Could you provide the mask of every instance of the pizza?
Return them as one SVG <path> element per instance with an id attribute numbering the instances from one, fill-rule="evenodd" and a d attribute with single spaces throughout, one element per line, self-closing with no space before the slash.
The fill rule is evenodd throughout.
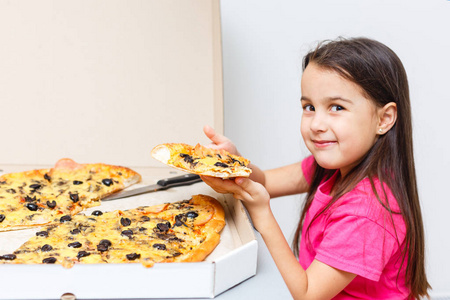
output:
<path id="1" fill-rule="evenodd" d="M 123 167 L 98 163 L 92 164 L 79 164 L 72 160 L 66 158 L 58 161 L 53 168 L 27 171 L 7 174 L 0 176 L 0 231 L 5 231 L 29 228 L 67 219 L 85 209 L 100 204 L 100 199 L 125 188 L 141 180 L 141 176 L 133 170 Z"/>
<path id="2" fill-rule="evenodd" d="M 249 160 L 239 156 L 231 154 L 225 150 L 221 149 L 219 150 L 206 147 L 199 144 L 193 146 L 181 143 L 167 143 L 156 146 L 151 153 L 152 157 L 169 166 L 194 174 L 225 178 L 236 177 L 248 177 L 252 171 L 248 166 L 250 162 Z"/>
<path id="3" fill-rule="evenodd" d="M 121 211 L 102 212 L 98 210 L 93 211 L 91 215 L 79 214 L 66 219 L 62 219 L 57 223 L 45 226 L 13 253 L 0 255 L 0 263 L 25 264 L 60 264 L 68 269 L 76 264 L 117 263 L 140 263 L 149 268 L 155 263 L 178 262 L 194 262 L 201 261 L 214 250 L 220 240 L 220 233 L 225 224 L 225 217 L 223 208 L 217 200 L 209 196 L 203 195 L 195 195 L 188 200 L 143 207 Z"/>

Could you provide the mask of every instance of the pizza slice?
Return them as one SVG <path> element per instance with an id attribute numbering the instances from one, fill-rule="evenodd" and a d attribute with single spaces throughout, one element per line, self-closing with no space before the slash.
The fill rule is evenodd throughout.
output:
<path id="1" fill-rule="evenodd" d="M 194 174 L 225 178 L 238 177 L 248 177 L 252 171 L 248 166 L 250 162 L 249 160 L 239 156 L 231 154 L 225 150 L 221 149 L 219 150 L 210 148 L 197 144 L 195 147 L 187 144 L 179 143 L 167 143 L 156 146 L 151 153 L 152 157 L 169 166 Z"/>
<path id="2" fill-rule="evenodd" d="M 142 177 L 133 170 L 123 167 L 104 164 L 79 164 L 68 158 L 59 160 L 53 168 L 6 174 L 0 177 L 0 231 L 5 231 L 21 229 L 38 226 L 52 222 L 56 219 L 70 217 L 89 207 L 100 205 L 100 199 L 140 181 Z"/>
<path id="3" fill-rule="evenodd" d="M 209 196 L 203 195 L 195 195 L 190 199 L 177 202 L 136 208 L 124 211 L 120 210 L 109 212 L 94 211 L 89 217 L 81 214 L 74 216 L 69 220 L 61 220 L 56 224 L 49 225 L 45 227 L 13 253 L 0 255 L 0 263 L 27 264 L 60 264 L 67 268 L 79 263 L 85 264 L 96 263 L 141 263 L 145 266 L 150 267 L 156 263 L 179 262 L 191 262 L 202 261 L 213 251 L 220 241 L 220 233 L 225 224 L 225 217 L 223 208 L 217 200 Z"/>

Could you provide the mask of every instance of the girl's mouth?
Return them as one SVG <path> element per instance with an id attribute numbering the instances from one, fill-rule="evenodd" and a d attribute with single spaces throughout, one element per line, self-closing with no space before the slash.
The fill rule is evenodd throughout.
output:
<path id="1" fill-rule="evenodd" d="M 314 144 L 316 148 L 325 148 L 336 144 L 336 141 L 319 140 L 312 140 L 312 141 Z"/>

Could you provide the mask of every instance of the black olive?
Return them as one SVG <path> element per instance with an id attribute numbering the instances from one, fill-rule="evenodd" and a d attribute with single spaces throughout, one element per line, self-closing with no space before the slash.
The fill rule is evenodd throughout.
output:
<path id="1" fill-rule="evenodd" d="M 56 206 L 56 201 L 54 200 L 52 201 L 47 201 L 46 203 L 49 208 L 55 208 Z"/>
<path id="2" fill-rule="evenodd" d="M 72 193 L 69 192 L 70 199 L 75 203 L 79 201 L 79 197 L 77 193 L 72 194 Z"/>
<path id="3" fill-rule="evenodd" d="M 97 250 L 101 252 L 107 251 L 112 244 L 109 240 L 105 239 L 104 239 L 102 240 L 101 240 L 97 246 Z"/>
<path id="4" fill-rule="evenodd" d="M 83 181 L 74 180 L 73 183 L 75 185 L 79 185 L 83 184 Z"/>
<path id="5" fill-rule="evenodd" d="M 45 178 L 49 183 L 51 181 L 51 177 L 46 173 L 44 176 L 44 180 Z"/>
<path id="6" fill-rule="evenodd" d="M 58 260 L 54 257 L 49 257 L 42 260 L 42 262 L 46 264 L 53 264 Z"/>
<path id="7" fill-rule="evenodd" d="M 48 231 L 38 231 L 40 232 L 36 232 L 36 236 L 44 237 L 48 237 Z"/>
<path id="8" fill-rule="evenodd" d="M 33 184 L 29 186 L 31 189 L 36 190 L 41 188 L 43 186 L 40 184 Z"/>
<path id="9" fill-rule="evenodd" d="M 122 225 L 123 226 L 127 226 L 131 225 L 131 220 L 128 218 L 124 218 L 122 217 L 120 221 L 120 222 Z"/>
<path id="10" fill-rule="evenodd" d="M 183 223 L 187 220 L 186 215 L 182 214 L 178 214 L 180 215 L 175 216 L 175 224 L 172 226 L 180 226 L 184 225 L 187 226 Z"/>
<path id="11" fill-rule="evenodd" d="M 74 243 L 70 243 L 69 242 L 68 247 L 75 248 L 79 248 L 83 245 L 79 242 L 72 242 Z"/>
<path id="12" fill-rule="evenodd" d="M 102 239 L 99 243 L 99 245 L 107 245 L 105 246 L 110 247 L 112 245 L 111 241 L 110 241 L 106 239 Z"/>
<path id="13" fill-rule="evenodd" d="M 70 231 L 70 233 L 74 235 L 77 234 L 81 233 L 80 229 L 76 228 Z"/>
<path id="14" fill-rule="evenodd" d="M 126 257 L 128 260 L 135 260 L 141 257 L 141 255 L 136 253 L 130 253 L 132 254 L 127 254 Z"/>
<path id="15" fill-rule="evenodd" d="M 125 230 L 121 232 L 121 235 L 126 236 L 130 238 L 132 237 L 133 233 L 133 231 L 131 230 Z"/>
<path id="16" fill-rule="evenodd" d="M 198 217 L 198 213 L 194 211 L 190 211 L 186 213 L 186 215 L 188 218 L 192 218 L 193 219 L 197 217 Z"/>
<path id="17" fill-rule="evenodd" d="M 139 230 L 141 232 L 145 231 L 148 229 L 144 227 L 140 227 Z"/>
<path id="18" fill-rule="evenodd" d="M 159 223 L 157 224 L 157 228 L 161 231 L 165 231 L 169 230 L 171 226 L 170 227 L 170 222 L 165 222 L 167 223 Z"/>
<path id="19" fill-rule="evenodd" d="M 36 211 L 38 210 L 38 206 L 34 203 L 27 203 L 25 206 L 31 211 Z"/>
<path id="20" fill-rule="evenodd" d="M 71 216 L 69 215 L 65 215 L 61 217 L 60 220 L 61 223 L 67 222 L 72 220 Z"/>
<path id="21" fill-rule="evenodd" d="M 12 189 L 7 189 L 6 192 L 13 194 L 17 193 L 16 192 L 15 189 L 14 189 L 10 188 Z"/>
<path id="22" fill-rule="evenodd" d="M 102 182 L 104 185 L 109 186 L 113 184 L 113 180 L 108 178 L 107 179 L 103 179 Z"/>
<path id="23" fill-rule="evenodd" d="M 157 244 L 153 244 L 153 248 L 155 248 L 159 250 L 166 250 L 166 246 L 165 244 L 155 243 Z"/>
<path id="24" fill-rule="evenodd" d="M 25 201 L 26 202 L 33 202 L 37 201 L 36 196 L 32 197 L 31 197 L 27 195 L 27 197 L 26 195 L 24 199 Z"/>
<path id="25" fill-rule="evenodd" d="M 4 221 L 6 217 L 4 214 L 0 214 L 0 222 Z"/>
<path id="26" fill-rule="evenodd" d="M 226 164 L 221 162 L 217 162 L 213 165 L 215 166 L 224 168 L 228 168 L 230 166 Z"/>
<path id="27" fill-rule="evenodd" d="M 92 254 L 86 251 L 79 251 L 77 255 L 78 260 L 79 259 L 83 257 L 90 256 L 88 255 Z"/>
<path id="28" fill-rule="evenodd" d="M 150 221 L 150 217 L 146 216 L 142 216 L 141 219 L 142 222 L 146 222 Z"/>
<path id="29" fill-rule="evenodd" d="M 13 260 L 17 258 L 18 257 L 14 254 L 6 254 L 1 256 L 0 255 L 0 260 Z"/>
<path id="30" fill-rule="evenodd" d="M 94 210 L 96 211 L 93 211 L 91 215 L 97 216 L 101 216 L 103 213 L 103 212 L 99 210 Z"/>
<path id="31" fill-rule="evenodd" d="M 41 251 L 47 252 L 52 250 L 53 248 L 51 245 L 47 244 L 46 244 L 41 247 Z"/>

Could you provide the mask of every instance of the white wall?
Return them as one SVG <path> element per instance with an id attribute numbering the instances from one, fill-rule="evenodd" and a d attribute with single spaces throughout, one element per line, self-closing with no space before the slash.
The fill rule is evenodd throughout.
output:
<path id="1" fill-rule="evenodd" d="M 225 132 L 238 146 L 242 154 L 263 168 L 270 168 L 298 161 L 307 154 L 299 133 L 301 112 L 299 100 L 300 96 L 301 58 L 317 41 L 344 36 L 364 36 L 376 39 L 386 44 L 396 52 L 402 60 L 408 73 L 413 110 L 416 164 L 426 232 L 428 276 L 433 288 L 433 295 L 450 295 L 450 217 L 450 197 L 447 189 L 449 177 L 446 172 L 450 167 L 449 149 L 450 145 L 449 132 L 450 94 L 447 89 L 450 82 L 450 1 L 440 0 L 399 0 L 395 1 L 327 0 L 321 1 L 221 0 L 223 46 L 225 113 Z M 300 195 L 283 199 L 274 203 L 274 210 L 287 237 L 291 238 L 300 207 Z"/>

